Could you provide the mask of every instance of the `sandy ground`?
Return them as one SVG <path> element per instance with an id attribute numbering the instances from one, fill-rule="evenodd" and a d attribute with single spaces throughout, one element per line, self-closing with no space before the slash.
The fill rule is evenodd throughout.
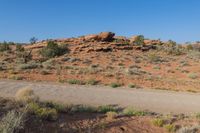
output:
<path id="1" fill-rule="evenodd" d="M 0 80 L 0 96 L 7 97 L 14 97 L 16 91 L 22 88 L 27 87 L 32 88 L 36 94 L 40 96 L 41 100 L 47 100 L 60 102 L 64 103 L 81 104 L 85 104 L 94 106 L 103 105 L 117 105 L 121 107 L 133 106 L 133 107 L 144 110 L 147 110 L 160 113 L 184 113 L 189 114 L 193 113 L 200 112 L 200 94 L 196 93 L 176 92 L 165 91 L 155 90 L 140 89 L 118 88 L 112 88 L 104 86 L 82 86 L 54 83 L 44 82 L 42 83 L 36 82 L 16 81 L 6 80 Z"/>

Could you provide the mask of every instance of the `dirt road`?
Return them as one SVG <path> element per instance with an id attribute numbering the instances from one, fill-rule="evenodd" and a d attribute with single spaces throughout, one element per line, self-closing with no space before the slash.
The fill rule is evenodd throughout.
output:
<path id="1" fill-rule="evenodd" d="M 193 113 L 200 112 L 200 94 L 195 94 L 183 92 L 160 91 L 156 90 L 139 89 L 119 88 L 113 88 L 102 86 L 85 86 L 69 85 L 53 83 L 46 83 L 30 82 L 20 81 L 0 80 L 0 96 L 7 97 L 14 97 L 16 91 L 20 89 L 25 87 L 29 87 L 33 89 L 36 94 L 40 96 L 41 100 L 53 100 L 59 102 L 77 104 L 84 104 L 97 106 L 100 105 L 110 105 L 108 104 L 116 105 L 122 106 L 120 107 L 132 106 L 139 109 L 145 109 L 156 112 L 161 113 L 171 113 L 169 112 L 178 113 L 184 113 L 189 114 Z"/>

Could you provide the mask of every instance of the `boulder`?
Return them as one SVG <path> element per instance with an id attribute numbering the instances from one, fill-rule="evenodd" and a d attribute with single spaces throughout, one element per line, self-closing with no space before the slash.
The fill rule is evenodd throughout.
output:
<path id="1" fill-rule="evenodd" d="M 114 39 L 118 41 L 129 42 L 129 39 L 125 38 L 127 37 L 121 36 L 115 36 Z"/>
<path id="2" fill-rule="evenodd" d="M 148 44 L 146 45 L 151 44 L 152 44 L 153 40 L 144 40 L 144 44 Z"/>
<path id="3" fill-rule="evenodd" d="M 92 35 L 88 35 L 84 36 L 85 41 L 98 40 L 98 35 L 94 34 L 90 34 Z"/>
<path id="4" fill-rule="evenodd" d="M 115 38 L 113 38 L 115 35 L 115 33 L 109 32 L 102 32 L 99 34 L 93 34 L 84 36 L 84 40 L 87 41 L 111 41 Z"/>
<path id="5" fill-rule="evenodd" d="M 114 36 L 115 36 L 115 33 L 109 32 L 101 32 L 98 36 L 98 40 L 103 41 L 112 41 Z"/>

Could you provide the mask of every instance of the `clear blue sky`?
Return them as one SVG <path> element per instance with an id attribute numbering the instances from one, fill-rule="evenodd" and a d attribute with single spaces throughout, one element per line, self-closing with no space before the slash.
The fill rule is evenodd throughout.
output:
<path id="1" fill-rule="evenodd" d="M 0 41 L 8 41 L 27 42 L 30 38 L 34 36 L 40 39 L 74 37 L 92 33 L 97 33 L 103 31 L 112 31 L 119 35 L 129 36 L 137 34 L 142 34 L 149 38 L 166 40 L 171 39 L 178 42 L 195 41 L 200 40 L 200 0 L 0 0 Z"/>

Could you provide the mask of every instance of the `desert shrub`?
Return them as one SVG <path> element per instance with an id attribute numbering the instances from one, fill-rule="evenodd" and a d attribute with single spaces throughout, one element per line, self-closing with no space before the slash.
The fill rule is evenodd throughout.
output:
<path id="1" fill-rule="evenodd" d="M 36 102 L 31 102 L 29 103 L 28 104 L 28 111 L 29 113 L 33 113 L 37 111 L 40 107 L 40 105 Z"/>
<path id="2" fill-rule="evenodd" d="M 166 124 L 168 125 L 164 125 L 164 128 L 169 132 L 175 132 L 176 131 L 176 127 L 172 124 Z"/>
<path id="3" fill-rule="evenodd" d="M 198 51 L 192 50 L 194 51 L 191 51 L 187 53 L 187 57 L 194 60 L 199 61 L 200 57 L 200 52 Z"/>
<path id="4" fill-rule="evenodd" d="M 0 71 L 3 71 L 4 70 L 3 65 L 0 64 Z"/>
<path id="5" fill-rule="evenodd" d="M 129 84 L 128 87 L 131 88 L 135 88 L 138 87 L 134 84 Z"/>
<path id="6" fill-rule="evenodd" d="M 24 64 L 26 63 L 23 64 L 19 64 L 17 67 L 18 70 L 33 69 L 34 69 L 40 66 L 40 64 L 34 62 L 30 62 L 28 63 Z"/>
<path id="7" fill-rule="evenodd" d="M 8 43 L 6 42 L 2 42 L 4 43 L 0 43 L 0 52 L 8 51 L 12 50 L 11 49 Z"/>
<path id="8" fill-rule="evenodd" d="M 194 79 L 198 78 L 198 75 L 195 73 L 192 73 L 188 74 L 188 77 L 192 79 Z"/>
<path id="9" fill-rule="evenodd" d="M 159 66 L 154 66 L 153 69 L 160 70 L 162 68 Z"/>
<path id="10" fill-rule="evenodd" d="M 197 133 L 200 128 L 200 126 L 193 126 L 189 127 L 182 127 L 175 133 Z"/>
<path id="11" fill-rule="evenodd" d="M 23 46 L 21 45 L 16 45 L 16 51 L 19 52 L 24 52 L 25 50 Z"/>
<path id="12" fill-rule="evenodd" d="M 200 51 L 200 43 L 198 42 L 194 44 L 192 44 L 192 46 L 194 51 Z"/>
<path id="13" fill-rule="evenodd" d="M 177 46 L 173 47 L 171 47 L 167 49 L 166 50 L 167 53 L 171 55 L 180 55 L 184 54 L 184 49 L 180 48 Z"/>
<path id="14" fill-rule="evenodd" d="M 159 51 L 163 51 L 169 55 L 177 55 L 175 56 L 181 55 L 186 53 L 186 49 L 180 45 L 174 45 L 173 43 L 171 44 L 165 44 L 161 46 L 157 46 L 157 50 Z"/>
<path id="15" fill-rule="evenodd" d="M 67 81 L 69 84 L 74 84 L 83 85 L 87 84 L 85 82 L 77 79 L 71 79 Z"/>
<path id="16" fill-rule="evenodd" d="M 113 88 L 117 88 L 122 86 L 122 84 L 118 83 L 112 83 L 109 85 Z"/>
<path id="17" fill-rule="evenodd" d="M 76 105 L 78 106 L 73 106 L 71 110 L 73 112 L 96 112 L 97 111 L 96 108 L 90 106 L 84 105 Z"/>
<path id="18" fill-rule="evenodd" d="M 23 128 L 24 121 L 24 117 L 25 113 L 17 112 L 15 111 L 11 111 L 9 112 L 1 119 L 0 124 L 0 133 L 12 133 L 16 132 L 20 129 Z"/>
<path id="19" fill-rule="evenodd" d="M 157 119 L 153 119 L 152 122 L 154 126 L 162 127 L 165 123 L 165 121 L 164 120 L 160 118 L 155 118 Z"/>
<path id="20" fill-rule="evenodd" d="M 112 120 L 116 118 L 117 118 L 118 114 L 116 112 L 110 111 L 106 113 L 106 119 L 108 120 Z"/>
<path id="21" fill-rule="evenodd" d="M 135 110 L 135 109 L 131 107 L 127 107 L 129 108 L 125 108 L 123 111 L 123 114 L 127 116 L 144 116 L 146 113 L 147 112 Z"/>
<path id="22" fill-rule="evenodd" d="M 46 69 L 53 69 L 56 63 L 56 61 L 52 59 L 51 59 L 49 60 L 48 60 L 42 63 L 42 67 Z"/>
<path id="23" fill-rule="evenodd" d="M 181 62 L 180 60 L 180 66 L 179 64 L 180 67 L 189 66 L 189 63 L 186 61 L 182 60 Z"/>
<path id="24" fill-rule="evenodd" d="M 24 103 L 29 102 L 35 102 L 39 100 L 39 97 L 35 95 L 34 91 L 32 89 L 28 88 L 23 88 L 19 90 L 18 90 L 15 96 L 16 100 L 23 102 L 26 102 Z"/>
<path id="25" fill-rule="evenodd" d="M 56 109 L 57 111 L 61 113 L 64 112 L 68 112 L 71 108 L 71 106 L 67 106 L 62 104 L 60 104 L 53 102 L 46 102 L 45 105 L 45 107 Z"/>
<path id="26" fill-rule="evenodd" d="M 138 68 L 128 68 L 124 71 L 129 75 L 141 75 L 146 74 L 146 72 Z"/>
<path id="27" fill-rule="evenodd" d="M 90 80 L 89 81 L 88 79 L 87 84 L 92 85 L 96 85 L 100 82 L 99 81 L 92 79 Z"/>
<path id="28" fill-rule="evenodd" d="M 20 62 L 18 63 L 26 63 L 31 60 L 32 60 L 32 51 L 26 51 L 24 50 L 23 52 L 22 48 L 20 52 L 19 50 L 16 54 L 18 60 L 19 58 Z"/>
<path id="29" fill-rule="evenodd" d="M 110 105 L 106 105 L 102 106 L 99 106 L 97 110 L 99 111 L 97 112 L 104 113 L 111 112 L 111 111 L 113 112 L 117 112 L 117 109 Z"/>
<path id="30" fill-rule="evenodd" d="M 46 47 L 45 46 L 42 50 L 41 49 L 39 53 L 44 57 L 47 58 L 52 58 L 58 56 L 60 56 L 64 54 L 69 51 L 67 47 L 67 45 L 62 45 L 60 46 L 56 43 L 52 41 L 49 41 Z"/>
<path id="31" fill-rule="evenodd" d="M 22 80 L 25 79 L 21 76 L 16 75 L 12 75 L 8 78 L 10 79 L 17 80 Z"/>
<path id="32" fill-rule="evenodd" d="M 174 41 L 170 40 L 165 44 L 165 46 L 170 47 L 174 47 L 178 44 Z"/>
<path id="33" fill-rule="evenodd" d="M 189 51 L 194 49 L 192 45 L 190 44 L 186 46 L 186 49 Z"/>
<path id="34" fill-rule="evenodd" d="M 28 104 L 28 111 L 33 114 L 37 116 L 39 118 L 45 120 L 57 120 L 58 116 L 57 110 L 53 108 L 41 107 L 38 103 L 34 102 L 32 102 Z"/>
<path id="35" fill-rule="evenodd" d="M 196 113 L 195 116 L 197 119 L 200 119 L 200 113 Z"/>
<path id="36" fill-rule="evenodd" d="M 155 53 L 152 53 L 148 54 L 147 58 L 148 56 L 148 61 L 152 63 L 158 63 L 163 61 L 161 57 Z"/>
<path id="37" fill-rule="evenodd" d="M 56 120 L 58 118 L 58 114 L 56 110 L 57 109 L 44 108 L 40 108 L 34 113 L 40 118 L 46 120 Z"/>
<path id="38" fill-rule="evenodd" d="M 140 35 L 136 37 L 134 44 L 140 46 L 144 45 L 144 36 L 142 35 Z"/>

